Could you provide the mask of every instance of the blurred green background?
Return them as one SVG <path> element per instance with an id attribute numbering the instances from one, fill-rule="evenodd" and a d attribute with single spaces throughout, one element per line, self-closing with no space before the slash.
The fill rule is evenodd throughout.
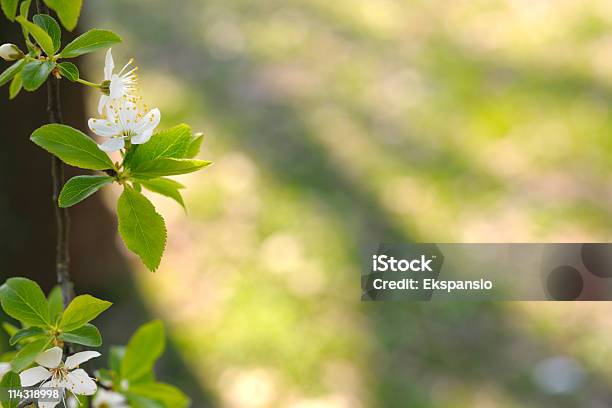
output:
<path id="1" fill-rule="evenodd" d="M 194 383 L 189 389 L 196 407 L 260 408 L 273 407 L 310 408 L 420 407 L 426 408 L 553 407 L 612 407 L 609 303 L 360 303 L 360 263 L 367 250 L 380 242 L 607 242 L 611 236 L 612 117 L 609 108 L 612 97 L 612 3 L 605 0 L 473 0 L 469 1 L 315 0 L 181 0 L 87 0 L 83 25 L 114 29 L 125 41 L 113 49 L 117 66 L 133 56 L 140 68 L 141 91 L 150 105 L 161 108 L 163 128 L 184 121 L 207 135 L 201 157 L 216 162 L 211 168 L 185 178 L 188 214 L 167 199 L 151 196 L 169 225 L 169 243 L 159 272 L 151 275 L 127 252 L 136 289 L 146 311 L 165 319 L 178 357 L 193 375 Z M 102 79 L 102 54 L 86 60 L 85 77 L 96 82 Z M 98 94 L 90 93 L 87 111 L 94 116 Z M 164 379 L 180 385 L 170 366 L 164 367 Z M 113 190 L 105 196 L 110 207 L 116 201 Z"/>
<path id="2" fill-rule="evenodd" d="M 295 0 L 119 1 L 90 1 L 85 10 L 90 23 L 122 32 L 126 42 L 114 50 L 118 60 L 136 57 L 146 101 L 162 109 L 163 125 L 185 122 L 207 134 L 202 157 L 216 162 L 213 167 L 186 179 L 188 218 L 174 203 L 155 198 L 171 227 L 168 251 L 159 273 L 135 272 L 138 287 L 149 306 L 168 321 L 180 354 L 219 406 L 315 408 L 374 407 L 610 407 L 609 304 L 512 303 L 442 304 L 361 304 L 359 286 L 360 260 L 367 249 L 381 241 L 496 242 L 609 241 L 611 232 L 612 120 L 609 109 L 612 79 L 612 4 L 607 1 L 528 0 L 486 1 Z M 89 75 L 101 77 L 101 60 L 90 60 Z"/>

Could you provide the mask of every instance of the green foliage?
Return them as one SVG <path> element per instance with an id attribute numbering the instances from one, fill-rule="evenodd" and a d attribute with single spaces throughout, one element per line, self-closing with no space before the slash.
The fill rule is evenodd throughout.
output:
<path id="1" fill-rule="evenodd" d="M 168 130 L 156 133 L 147 144 L 129 146 L 122 164 L 113 165 L 110 159 L 89 137 L 77 130 L 64 125 L 50 124 L 37 129 L 31 136 L 31 140 L 68 164 L 94 170 L 114 169 L 116 176 L 97 175 L 77 176 L 68 181 L 62 189 L 58 202 L 61 207 L 69 207 L 80 202 L 93 194 L 106 184 L 116 181 L 124 185 L 124 192 L 121 196 L 117 208 L 120 234 L 128 248 L 139 256 L 147 267 L 153 272 L 157 269 L 161 261 L 166 242 L 166 230 L 163 218 L 156 212 L 152 203 L 140 193 L 141 186 L 153 192 L 169 197 L 185 208 L 185 204 L 180 191 L 185 186 L 164 176 L 184 174 L 196 171 L 211 163 L 207 161 L 191 159 L 199 150 L 202 140 L 202 135 L 192 136 L 190 126 L 180 125 Z"/>
<path id="2" fill-rule="evenodd" d="M 174 386 L 156 381 L 154 374 L 154 364 L 164 351 L 165 345 L 165 331 L 161 321 L 152 321 L 140 327 L 132 337 L 125 348 L 121 347 L 111 347 L 109 359 L 109 370 L 99 370 L 99 379 L 112 382 L 114 388 L 119 389 L 128 399 L 132 408 L 181 408 L 189 406 L 189 400 L 186 395 Z M 126 391 L 121 385 L 125 383 L 129 384 Z"/>
<path id="3" fill-rule="evenodd" d="M 98 329 L 93 325 L 88 323 L 78 328 L 71 331 L 64 332 L 59 335 L 59 338 L 64 341 L 90 347 L 98 347 L 102 345 L 102 338 Z"/>
<path id="4" fill-rule="evenodd" d="M 42 338 L 29 343 L 25 345 L 20 349 L 11 362 L 12 370 L 17 373 L 22 371 L 32 364 L 38 355 L 48 348 L 52 342 L 52 338 Z"/>
<path id="5" fill-rule="evenodd" d="M 166 243 L 166 229 L 164 221 L 147 198 L 140 193 L 141 185 L 151 191 L 171 198 L 185 206 L 180 190 L 186 187 L 163 176 L 184 174 L 198 170 L 211 163 L 193 159 L 199 151 L 202 141 L 201 135 L 192 136 L 190 127 L 183 125 L 156 134 L 146 146 L 127 144 L 123 163 L 114 164 L 92 139 L 78 130 L 65 125 L 51 124 L 39 128 L 29 137 L 33 142 L 69 165 L 92 170 L 109 170 L 107 175 L 85 175 L 73 177 L 64 186 L 58 199 L 59 207 L 69 207 L 86 199 L 105 185 L 116 181 L 124 187 L 118 206 L 119 231 L 128 248 L 135 252 L 152 272 L 158 268 Z M 112 304 L 89 295 L 76 296 L 65 309 L 62 289 L 56 286 L 46 298 L 37 283 L 25 278 L 10 278 L 0 288 L 0 303 L 7 314 L 19 321 L 20 325 L 2 324 L 10 337 L 9 343 L 17 349 L 1 355 L 0 361 L 10 361 L 13 373 L 6 374 L 0 386 L 17 388 L 20 384 L 18 373 L 32 365 L 38 355 L 53 346 L 62 347 L 67 343 L 90 347 L 102 346 L 102 337 L 97 327 L 89 323 Z M 16 20 L 20 25 L 27 48 L 25 55 L 0 74 L 0 86 L 10 82 L 9 96 L 12 100 L 21 90 L 35 91 L 52 75 L 58 79 L 65 78 L 71 81 L 98 88 L 108 86 L 83 80 L 76 65 L 70 62 L 61 62 L 60 58 L 73 58 L 98 50 L 105 49 L 121 41 L 120 37 L 111 31 L 96 29 L 88 31 L 71 42 L 60 53 L 62 32 L 59 23 L 48 14 L 36 14 L 29 20 L 30 0 L 22 1 L 17 15 L 20 0 L 0 0 L 3 11 L 11 21 Z M 125 348 L 111 348 L 110 370 L 100 370 L 100 376 L 126 395 L 134 407 L 182 408 L 189 404 L 188 398 L 172 385 L 156 382 L 152 367 L 165 348 L 165 333 L 161 322 L 155 321 L 140 327 Z M 71 31 L 77 25 L 83 0 L 43 0 L 57 14 L 62 24 Z M 2 403 L 6 407 L 17 407 L 18 401 Z M 78 398 L 81 403 L 88 405 L 88 398 Z"/>
<path id="6" fill-rule="evenodd" d="M 58 157 L 63 161 L 68 164 L 78 167 L 95 170 L 103 170 L 113 168 L 113 164 L 109 157 L 103 152 L 98 147 L 94 141 L 83 133 L 66 125 L 50 124 L 38 128 L 31 136 L 31 140 L 39 146 Z"/>
<path id="7" fill-rule="evenodd" d="M 118 35 L 112 32 L 107 30 L 93 29 L 81 35 L 67 45 L 60 54 L 62 58 L 73 58 L 88 53 L 101 49 L 108 48 L 114 44 L 122 41 Z"/>
<path id="8" fill-rule="evenodd" d="M 47 297 L 49 305 L 50 317 L 51 322 L 54 323 L 58 320 L 59 317 L 62 313 L 64 309 L 63 294 L 60 286 L 55 286 L 51 291 Z"/>
<path id="9" fill-rule="evenodd" d="M 57 13 L 61 21 L 65 28 L 71 31 L 76 27 L 80 15 L 82 4 L 82 0 L 44 0 L 47 5 Z"/>
<path id="10" fill-rule="evenodd" d="M 166 176 L 186 174 L 197 171 L 211 164 L 211 162 L 202 160 L 190 159 L 161 158 L 156 160 L 142 163 L 132 169 L 130 174 L 135 178 L 144 180 Z"/>
<path id="11" fill-rule="evenodd" d="M 11 100 L 13 99 L 18 95 L 22 88 L 22 79 L 21 74 L 19 71 L 13 78 L 10 85 L 9 90 L 9 99 Z"/>
<path id="12" fill-rule="evenodd" d="M 20 23 L 25 30 L 35 39 L 38 44 L 42 49 L 48 56 L 53 56 L 55 52 L 54 41 L 44 28 L 27 20 L 26 17 L 21 16 L 16 17 L 16 21 Z"/>
<path id="13" fill-rule="evenodd" d="M 20 0 L 0 0 L 0 4 L 3 11 L 6 16 L 10 21 L 14 21 L 16 14 L 17 8 L 19 1 Z"/>
<path id="14" fill-rule="evenodd" d="M 76 176 L 70 179 L 64 186 L 59 197 L 59 206 L 63 208 L 69 207 L 82 201 L 96 192 L 105 185 L 113 182 L 114 178 L 107 176 L 95 176 L 85 175 L 83 176 Z"/>
<path id="15" fill-rule="evenodd" d="M 23 88 L 29 91 L 34 91 L 42 85 L 55 67 L 55 63 L 50 61 L 34 60 L 26 63 L 21 73 Z"/>
<path id="16" fill-rule="evenodd" d="M 184 156 L 186 158 L 194 158 L 199 154 L 204 137 L 201 133 L 193 136 L 191 140 L 188 148 Z"/>
<path id="17" fill-rule="evenodd" d="M 44 298 L 42 291 L 36 283 L 25 278 L 10 278 L 0 289 L 0 301 L 5 312 L 20 321 L 24 325 L 21 329 L 5 323 L 3 326 L 10 337 L 9 344 L 21 346 L 12 363 L 14 371 L 19 372 L 31 364 L 35 356 L 51 344 L 60 345 L 64 342 L 83 345 L 90 347 L 99 347 L 102 343 L 102 338 L 97 328 L 89 323 L 112 304 L 89 295 L 76 296 L 64 311 L 61 289 L 57 286 L 50 292 L 48 298 Z"/>
<path id="18" fill-rule="evenodd" d="M 26 18 L 27 19 L 29 14 L 29 10 L 31 5 L 31 1 L 33 0 L 24 0 L 21 4 L 19 8 L 20 10 L 20 15 Z"/>
<path id="19" fill-rule="evenodd" d="M 72 331 L 81 327 L 98 316 L 101 313 L 110 307 L 112 303 L 98 299 L 90 295 L 80 295 L 73 299 L 64 312 L 59 323 L 59 329 L 65 332 Z"/>
<path id="20" fill-rule="evenodd" d="M 47 299 L 38 285 L 33 281 L 26 278 L 9 278 L 0 288 L 0 303 L 4 311 L 10 316 L 30 326 L 49 327 L 50 323 L 49 306 Z"/>
<path id="21" fill-rule="evenodd" d="M 170 129 L 158 132 L 152 136 L 148 142 L 142 145 L 138 145 L 131 156 L 127 157 L 124 164 L 128 168 L 134 169 L 146 163 L 154 162 L 159 159 L 166 158 L 175 158 L 177 159 L 184 158 L 188 151 L 191 141 L 191 129 L 188 125 L 182 124 Z"/>
<path id="22" fill-rule="evenodd" d="M 39 327 L 32 326 L 18 330 L 9 340 L 9 344 L 12 346 L 19 342 L 23 340 L 42 335 L 45 333 L 45 330 Z"/>
<path id="23" fill-rule="evenodd" d="M 3 330 L 7 333 L 9 337 L 11 337 L 16 334 L 19 330 L 19 328 L 7 322 L 3 322 L 2 325 Z"/>
<path id="24" fill-rule="evenodd" d="M 166 227 L 163 219 L 155 210 L 154 206 L 148 199 L 128 185 L 126 185 L 122 194 L 119 199 L 117 209 L 119 225 L 119 232 L 127 247 L 141 258 L 143 262 L 151 271 L 155 271 L 158 267 L 165 248 L 166 240 Z"/>
<path id="25" fill-rule="evenodd" d="M 165 347 L 165 333 L 163 323 L 158 320 L 147 323 L 140 327 L 132 337 L 126 347 L 124 356 L 121 362 L 120 371 L 121 377 L 127 380 L 131 383 L 135 383 L 148 372 L 152 370 L 155 362 L 161 355 Z"/>
<path id="26" fill-rule="evenodd" d="M 18 73 L 22 70 L 25 63 L 25 59 L 20 59 L 22 60 L 17 61 L 14 63 L 0 74 L 0 86 L 1 86 L 7 83 Z"/>
<path id="27" fill-rule="evenodd" d="M 56 20 L 50 16 L 45 14 L 38 14 L 33 16 L 32 21 L 46 32 L 51 39 L 53 46 L 53 50 L 52 54 L 58 51 L 61 45 L 61 30 Z"/>
<path id="28" fill-rule="evenodd" d="M 21 383 L 19 375 L 13 372 L 10 372 L 5 374 L 2 378 L 0 382 L 0 386 L 4 389 L 17 389 L 21 387 Z M 2 408 L 16 408 L 19 406 L 20 400 L 19 398 L 14 398 L 2 402 Z"/>
<path id="29" fill-rule="evenodd" d="M 129 396 L 133 395 L 139 397 L 152 400 L 159 403 L 164 407 L 180 408 L 184 408 L 188 406 L 190 401 L 186 395 L 176 387 L 168 384 L 156 382 L 149 382 L 130 386 L 129 391 Z"/>
<path id="30" fill-rule="evenodd" d="M 165 196 L 170 198 L 174 200 L 178 203 L 185 209 L 185 204 L 181 194 L 179 190 L 186 187 L 180 183 L 168 178 L 155 178 L 157 179 L 144 180 L 140 180 L 139 183 L 145 188 L 151 191 Z"/>
<path id="31" fill-rule="evenodd" d="M 73 82 L 76 82 L 80 78 L 80 74 L 78 69 L 76 65 L 70 62 L 60 62 L 58 66 L 61 76 Z"/>

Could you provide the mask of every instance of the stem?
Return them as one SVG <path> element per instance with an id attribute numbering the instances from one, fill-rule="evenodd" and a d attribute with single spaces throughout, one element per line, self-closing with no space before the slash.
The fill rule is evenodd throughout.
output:
<path id="1" fill-rule="evenodd" d="M 76 81 L 77 82 L 85 85 L 88 86 L 96 88 L 101 88 L 101 85 L 78 78 Z"/>
<path id="2" fill-rule="evenodd" d="M 74 290 L 74 286 L 70 278 L 69 269 L 70 264 L 69 249 L 69 236 L 70 220 L 67 208 L 59 208 L 58 201 L 59 195 L 64 183 L 64 168 L 63 164 L 56 156 L 51 155 L 52 197 L 55 213 L 57 231 L 56 242 L 56 269 L 57 281 L 61 288 L 65 307 L 71 302 L 75 295 Z M 60 96 L 59 79 L 50 76 L 47 82 L 48 103 L 47 107 L 50 123 L 63 123 L 60 100 Z M 37 0 L 37 6 L 39 13 L 49 14 L 49 9 L 42 1 Z"/>

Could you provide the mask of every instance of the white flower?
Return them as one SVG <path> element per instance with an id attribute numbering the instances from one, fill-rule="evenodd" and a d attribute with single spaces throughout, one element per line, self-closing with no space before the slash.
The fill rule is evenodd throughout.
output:
<path id="1" fill-rule="evenodd" d="M 130 408 L 127 404 L 126 399 L 123 395 L 115 392 L 105 390 L 101 388 L 97 393 L 93 400 L 93 408 Z"/>
<path id="2" fill-rule="evenodd" d="M 0 364 L 0 380 L 2 379 L 4 375 L 11 371 L 11 365 L 10 363 L 2 362 Z"/>
<path id="3" fill-rule="evenodd" d="M 46 381 L 41 387 L 63 388 L 70 391 L 74 394 L 87 395 L 95 395 L 97 388 L 95 381 L 82 369 L 76 368 L 81 364 L 93 358 L 101 356 L 99 352 L 91 351 L 80 352 L 66 358 L 65 362 L 62 362 L 62 349 L 58 347 L 54 347 L 38 355 L 35 361 L 40 365 L 24 371 L 20 374 L 21 384 L 24 387 L 33 386 L 42 382 Z M 38 402 L 39 408 L 54 408 L 58 403 L 53 402 Z"/>
<path id="4" fill-rule="evenodd" d="M 111 49 L 109 49 L 106 54 L 104 72 L 104 81 L 106 84 L 108 94 L 103 94 L 100 99 L 98 107 L 98 112 L 102 115 L 108 103 L 114 99 L 120 99 L 126 96 L 133 96 L 135 93 L 138 81 L 138 77 L 136 73 L 137 67 L 128 70 L 128 67 L 132 64 L 133 60 L 131 58 L 118 74 L 113 73 L 115 67 Z"/>
<path id="5" fill-rule="evenodd" d="M 6 43 L 0 46 L 0 57 L 7 61 L 12 61 L 20 59 L 24 56 L 23 52 L 15 45 L 10 43 Z"/>
<path id="6" fill-rule="evenodd" d="M 147 142 L 151 137 L 155 128 L 159 125 L 161 114 L 158 108 L 148 110 L 146 105 L 142 104 L 140 99 L 130 99 L 124 96 L 122 99 L 114 100 L 106 107 L 106 119 L 97 119 L 91 118 L 88 122 L 90 129 L 99 136 L 111 138 L 109 140 L 99 145 L 100 149 L 107 152 L 112 152 L 120 150 L 125 147 L 125 140 L 129 140 L 133 144 L 142 144 Z"/>

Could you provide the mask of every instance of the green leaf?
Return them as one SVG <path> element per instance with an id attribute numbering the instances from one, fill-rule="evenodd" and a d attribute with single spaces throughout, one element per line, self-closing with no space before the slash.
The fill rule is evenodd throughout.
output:
<path id="1" fill-rule="evenodd" d="M 46 298 L 39 286 L 33 281 L 26 278 L 19 277 L 8 279 L 0 288 L 0 302 L 4 311 L 10 316 L 18 320 L 27 325 L 34 326 L 48 327 L 50 322 L 49 311 L 49 306 Z"/>
<path id="2" fill-rule="evenodd" d="M 211 164 L 211 162 L 207 161 L 191 159 L 184 159 L 162 158 L 153 161 L 145 162 L 132 169 L 130 174 L 133 178 L 144 180 L 166 176 L 186 174 L 197 171 Z"/>
<path id="3" fill-rule="evenodd" d="M 103 170 L 113 168 L 113 164 L 108 155 L 101 151 L 93 140 L 80 131 L 65 125 L 54 124 L 50 124 L 41 127 L 34 131 L 30 139 L 39 146 L 58 157 L 67 164 L 78 167 L 95 170 Z"/>
<path id="4" fill-rule="evenodd" d="M 126 347 L 125 354 L 122 360 L 120 372 L 122 379 L 126 379 L 131 383 L 138 380 L 152 370 L 155 362 L 161 355 L 165 347 L 165 331 L 162 321 L 155 320 L 141 326 L 132 337 Z"/>
<path id="5" fill-rule="evenodd" d="M 69 80 L 73 82 L 75 82 L 79 79 L 80 75 L 79 71 L 76 65 L 70 62 L 63 62 L 58 64 L 58 67 L 61 75 Z"/>
<path id="6" fill-rule="evenodd" d="M 58 51 L 61 45 L 61 30 L 56 20 L 50 16 L 45 14 L 38 14 L 33 16 L 32 21 L 41 28 L 48 34 L 52 41 L 53 46 L 53 50 L 52 54 Z"/>
<path id="7" fill-rule="evenodd" d="M 61 58 L 72 58 L 104 48 L 108 48 L 114 44 L 122 41 L 118 35 L 110 31 L 97 29 L 93 29 L 85 33 L 78 37 L 66 46 L 61 53 Z"/>
<path id="8" fill-rule="evenodd" d="M 20 10 L 20 15 L 26 18 L 27 19 L 29 15 L 30 6 L 31 4 L 31 0 L 24 0 L 21 4 L 19 8 Z"/>
<path id="9" fill-rule="evenodd" d="M 51 337 L 47 338 L 42 338 L 27 344 L 18 352 L 14 358 L 11 363 L 13 371 L 17 373 L 21 372 L 31 364 L 33 363 L 37 356 L 48 348 L 52 341 Z"/>
<path id="10" fill-rule="evenodd" d="M 46 332 L 43 328 L 33 326 L 27 328 L 21 329 L 14 334 L 9 340 L 9 344 L 12 346 L 19 342 L 19 341 L 46 333 Z"/>
<path id="11" fill-rule="evenodd" d="M 126 159 L 126 167 L 135 168 L 142 164 L 164 158 L 183 158 L 187 152 L 191 141 L 191 129 L 189 126 L 182 124 L 167 130 L 156 133 L 151 138 L 146 144 L 138 145 L 131 156 Z"/>
<path id="12" fill-rule="evenodd" d="M 117 210 L 119 225 L 118 227 L 120 235 L 128 248 L 140 257 L 149 270 L 154 271 L 158 268 L 166 243 L 166 228 L 163 218 L 156 212 L 152 203 L 144 196 L 131 187 L 126 185 L 122 194 L 119 199 Z"/>
<path id="13" fill-rule="evenodd" d="M 40 87 L 45 82 L 49 75 L 55 67 L 55 62 L 35 60 L 27 63 L 21 71 L 23 87 L 28 91 L 34 91 Z"/>
<path id="14" fill-rule="evenodd" d="M 185 186 L 173 180 L 165 178 L 158 178 L 149 180 L 144 180 L 138 181 L 142 186 L 151 191 L 165 196 L 170 198 L 174 200 L 178 203 L 185 209 L 185 205 L 181 194 L 179 190 L 186 187 Z"/>
<path id="15" fill-rule="evenodd" d="M 98 329 L 93 325 L 88 323 L 81 327 L 77 329 L 63 333 L 58 337 L 66 342 L 80 344 L 89 347 L 98 347 L 102 345 L 102 338 Z"/>
<path id="16" fill-rule="evenodd" d="M 11 100 L 15 98 L 20 92 L 22 88 L 22 82 L 21 73 L 19 72 L 14 76 L 9 88 L 9 99 Z"/>
<path id="17" fill-rule="evenodd" d="M 6 16 L 10 21 L 14 21 L 16 15 L 18 3 L 19 3 L 19 0 L 1 0 L 1 6 L 3 11 Z"/>
<path id="18" fill-rule="evenodd" d="M 160 402 L 138 395 L 127 392 L 125 394 L 128 399 L 131 408 L 165 408 L 165 406 Z"/>
<path id="19" fill-rule="evenodd" d="M 24 65 L 26 61 L 25 59 L 21 59 L 10 66 L 0 74 L 0 86 L 1 86 L 7 83 L 18 73 L 22 70 Z"/>
<path id="20" fill-rule="evenodd" d="M 0 382 L 0 386 L 4 389 L 10 389 L 15 390 L 21 388 L 21 384 L 20 377 L 18 374 L 11 372 L 5 374 Z M 3 400 L 2 407 L 7 408 L 18 408 L 20 401 L 20 397 L 10 398 L 12 399 Z"/>
<path id="21" fill-rule="evenodd" d="M 131 385 L 129 388 L 129 393 L 139 396 L 152 399 L 163 404 L 163 406 L 167 408 L 184 408 L 189 406 L 190 400 L 181 390 L 169 384 L 151 382 L 153 383 L 146 383 Z"/>
<path id="22" fill-rule="evenodd" d="M 199 133 L 194 135 L 184 156 L 186 158 L 194 158 L 199 154 L 204 137 L 203 134 Z"/>
<path id="23" fill-rule="evenodd" d="M 101 313 L 110 307 L 113 303 L 98 299 L 90 295 L 80 295 L 73 299 L 71 303 L 67 307 L 63 314 L 59 324 L 60 329 L 66 332 L 72 331 L 83 326 L 90 321 L 97 317 Z"/>
<path id="24" fill-rule="evenodd" d="M 107 176 L 99 176 L 86 175 L 82 176 L 76 176 L 69 180 L 64 186 L 60 194 L 58 202 L 60 207 L 63 208 L 69 207 L 82 201 L 96 192 L 103 186 L 113 182 L 114 178 Z"/>
<path id="25" fill-rule="evenodd" d="M 45 3 L 57 13 L 63 25 L 70 31 L 72 31 L 76 27 L 79 17 L 81 10 L 82 0 L 45 0 Z"/>
<path id="26" fill-rule="evenodd" d="M 2 327 L 7 334 L 11 337 L 20 330 L 19 329 L 19 328 L 7 322 L 3 322 L 2 325 Z"/>
<path id="27" fill-rule="evenodd" d="M 19 16 L 15 18 L 34 38 L 43 50 L 48 56 L 53 56 L 55 53 L 54 42 L 50 35 L 40 26 L 29 21 L 23 16 Z"/>
<path id="28" fill-rule="evenodd" d="M 47 298 L 49 303 L 50 317 L 52 324 L 56 322 L 62 313 L 64 309 L 63 295 L 61 287 L 57 285 L 52 289 Z"/>

